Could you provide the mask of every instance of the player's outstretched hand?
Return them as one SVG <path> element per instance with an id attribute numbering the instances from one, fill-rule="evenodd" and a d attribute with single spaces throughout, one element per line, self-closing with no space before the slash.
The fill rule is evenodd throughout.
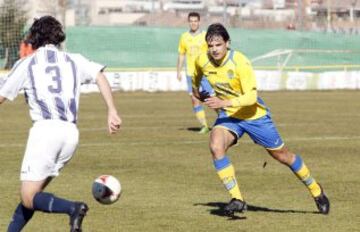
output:
<path id="1" fill-rule="evenodd" d="M 110 134 L 114 134 L 115 133 L 119 130 L 122 123 L 122 121 L 120 117 L 116 111 L 109 111 L 108 116 L 108 130 Z"/>

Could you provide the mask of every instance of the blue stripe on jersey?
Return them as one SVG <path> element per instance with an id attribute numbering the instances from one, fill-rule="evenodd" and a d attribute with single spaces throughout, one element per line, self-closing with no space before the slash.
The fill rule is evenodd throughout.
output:
<path id="1" fill-rule="evenodd" d="M 29 97 L 27 93 L 26 92 L 25 90 L 24 95 L 24 96 L 26 104 L 29 104 Z"/>
<path id="2" fill-rule="evenodd" d="M 76 77 L 77 72 L 75 63 L 67 54 L 66 56 L 66 61 L 69 62 L 70 62 L 73 74 L 74 82 L 74 90 L 73 88 L 74 99 L 73 97 L 70 101 L 70 112 L 72 112 L 74 117 L 73 123 L 76 123 L 77 119 L 77 105 L 75 99 L 76 99 L 77 87 L 77 75 Z"/>
<path id="3" fill-rule="evenodd" d="M 44 101 L 40 100 L 36 100 L 38 104 L 40 107 L 42 114 L 43 118 L 46 119 L 51 119 L 52 117 L 47 105 L 46 104 Z M 34 90 L 35 92 L 35 87 Z"/>
<path id="4" fill-rule="evenodd" d="M 42 115 L 44 119 L 51 119 L 51 114 L 46 104 L 46 103 L 39 99 L 38 100 L 37 91 L 35 87 L 35 83 L 34 76 L 32 68 L 32 66 L 36 64 L 36 62 L 35 57 L 33 57 L 29 64 L 28 69 L 30 77 L 32 87 L 34 94 L 35 99 L 40 108 Z"/>
<path id="5" fill-rule="evenodd" d="M 229 57 L 229 58 L 236 67 L 237 64 L 234 59 L 234 50 L 231 50 Z"/>
<path id="6" fill-rule="evenodd" d="M 55 97 L 56 106 L 58 113 L 59 111 L 60 118 L 61 120 L 66 121 L 67 121 L 66 113 L 65 110 L 65 106 L 62 100 L 60 99 L 62 98 Z"/>
<path id="7" fill-rule="evenodd" d="M 47 62 L 50 63 L 56 63 L 57 59 L 56 60 L 56 55 L 55 51 L 51 50 L 46 50 L 46 54 Z"/>
<path id="8" fill-rule="evenodd" d="M 226 61 L 222 63 L 224 64 L 222 66 L 226 65 L 226 64 L 229 60 L 233 60 L 234 50 L 230 50 L 230 53 Z"/>
<path id="9" fill-rule="evenodd" d="M 76 70 L 76 66 L 74 61 L 68 56 L 66 56 L 66 61 L 71 63 L 72 70 L 73 74 L 74 82 L 74 87 L 73 92 L 74 96 L 75 96 L 77 88 L 77 83 L 76 72 L 77 74 Z"/>
<path id="10" fill-rule="evenodd" d="M 70 113 L 71 111 L 74 116 L 74 120 L 71 122 L 76 123 L 77 120 L 76 115 L 77 117 L 76 111 L 77 113 L 76 107 L 76 103 L 75 98 L 71 98 L 73 99 L 70 99 L 70 103 L 69 108 L 70 106 Z"/>

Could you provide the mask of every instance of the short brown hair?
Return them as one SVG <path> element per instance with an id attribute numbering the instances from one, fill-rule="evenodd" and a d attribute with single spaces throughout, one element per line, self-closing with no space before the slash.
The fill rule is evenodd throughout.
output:
<path id="1" fill-rule="evenodd" d="M 230 39 L 230 37 L 226 29 L 222 24 L 218 23 L 210 24 L 207 30 L 207 34 L 206 32 L 205 38 L 207 42 L 211 40 L 213 37 L 218 36 L 222 37 L 225 42 L 229 41 Z"/>
<path id="2" fill-rule="evenodd" d="M 197 17 L 199 21 L 200 19 L 200 14 L 197 12 L 190 12 L 188 15 L 188 19 L 190 19 L 190 17 Z"/>

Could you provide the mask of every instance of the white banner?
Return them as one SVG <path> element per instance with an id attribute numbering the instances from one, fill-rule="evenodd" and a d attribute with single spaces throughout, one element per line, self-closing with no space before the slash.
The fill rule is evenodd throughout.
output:
<path id="1" fill-rule="evenodd" d="M 185 75 L 180 82 L 176 77 L 176 72 L 170 71 L 144 71 L 142 72 L 106 72 L 105 74 L 113 90 L 126 91 L 146 91 L 150 92 L 161 91 L 184 91 L 187 89 L 187 85 Z M 98 91 L 96 84 L 88 84 L 82 86 L 82 91 L 87 92 Z"/>
<path id="2" fill-rule="evenodd" d="M 346 72 L 342 71 L 335 71 L 319 73 L 299 72 L 262 71 L 255 71 L 257 81 L 258 89 L 265 91 L 288 90 L 323 90 L 346 89 L 360 89 L 360 71 L 350 71 Z M 114 91 L 146 91 L 150 92 L 163 91 L 186 91 L 187 87 L 186 79 L 184 75 L 181 81 L 177 80 L 175 71 L 121 71 L 117 72 L 106 72 L 105 74 L 108 79 L 111 86 Z M 93 92 L 98 91 L 96 84 L 90 83 L 82 86 L 82 92 Z M 0 72 L 0 86 L 5 79 L 7 72 Z"/>

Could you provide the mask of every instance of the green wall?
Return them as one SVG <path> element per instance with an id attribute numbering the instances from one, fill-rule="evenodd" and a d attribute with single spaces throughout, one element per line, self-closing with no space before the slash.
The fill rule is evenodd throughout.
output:
<path id="1" fill-rule="evenodd" d="M 175 68 L 177 57 L 177 47 L 180 34 L 188 28 L 163 28 L 141 27 L 71 27 L 66 29 L 67 35 L 66 49 L 71 52 L 78 52 L 97 62 L 105 64 L 111 68 L 141 68 L 154 67 Z M 342 65 L 347 64 L 360 65 L 360 35 L 347 35 L 307 32 L 276 30 L 254 30 L 230 29 L 231 43 L 231 47 L 240 50 L 251 59 L 277 49 L 310 49 L 333 50 L 351 50 L 350 53 L 331 52 L 325 53 L 294 53 L 287 66 Z M 275 66 L 283 61 L 286 57 L 282 56 L 254 62 L 254 66 L 262 66 L 266 65 Z"/>
<path id="2" fill-rule="evenodd" d="M 176 66 L 178 40 L 180 35 L 187 28 L 161 28 L 139 27 L 75 27 L 67 29 L 67 50 L 73 52 L 79 52 L 98 62 L 106 64 L 110 67 L 118 68 L 147 67 L 172 67 Z M 360 35 L 347 35 L 279 30 L 254 30 L 230 29 L 231 43 L 232 48 L 241 50 L 251 59 L 277 49 L 311 49 L 334 50 L 351 50 L 351 53 L 341 53 L 337 52 L 325 53 L 297 53 L 293 55 L 288 64 L 291 65 L 309 65 L 360 64 Z M 257 62 L 253 65 L 276 65 L 285 57 L 269 59 Z"/>

